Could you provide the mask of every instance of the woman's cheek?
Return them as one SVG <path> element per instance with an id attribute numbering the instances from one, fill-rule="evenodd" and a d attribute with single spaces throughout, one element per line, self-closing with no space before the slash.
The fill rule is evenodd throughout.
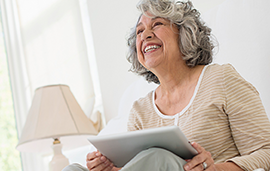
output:
<path id="1" fill-rule="evenodd" d="M 140 50 L 139 52 L 137 52 L 138 61 L 143 65 L 143 56 Z"/>
<path id="2" fill-rule="evenodd" d="M 139 62 L 141 62 L 141 60 L 143 57 L 143 55 L 141 50 L 141 46 L 138 42 L 136 45 L 137 55 Z"/>

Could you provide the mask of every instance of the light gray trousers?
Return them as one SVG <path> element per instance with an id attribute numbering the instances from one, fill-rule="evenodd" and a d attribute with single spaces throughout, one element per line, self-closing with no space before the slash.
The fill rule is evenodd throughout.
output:
<path id="1" fill-rule="evenodd" d="M 187 162 L 176 155 L 166 150 L 158 148 L 150 148 L 150 149 L 143 151 L 138 154 L 121 169 L 121 171 L 153 171 L 151 170 L 160 171 L 184 171 L 183 167 L 185 164 Z M 71 164 L 63 169 L 62 171 L 88 171 L 88 169 L 78 164 Z"/>

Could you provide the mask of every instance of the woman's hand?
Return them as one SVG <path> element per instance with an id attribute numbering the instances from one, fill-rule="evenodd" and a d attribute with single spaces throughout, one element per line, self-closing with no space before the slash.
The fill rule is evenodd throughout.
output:
<path id="1" fill-rule="evenodd" d="M 239 166 L 232 162 L 227 162 L 223 163 L 215 164 L 210 152 L 207 151 L 201 146 L 197 143 L 194 142 L 190 144 L 197 150 L 198 154 L 190 160 L 187 161 L 187 165 L 186 163 L 184 166 L 185 171 L 204 171 L 202 170 L 211 171 L 245 171 L 239 167 Z"/>
<path id="2" fill-rule="evenodd" d="M 185 165 L 184 167 L 185 171 L 204 171 L 202 170 L 211 171 L 217 171 L 215 164 L 210 152 L 207 151 L 197 143 L 193 142 L 194 143 L 191 143 L 193 147 L 197 150 L 198 154 L 190 160 Z"/>
<path id="3" fill-rule="evenodd" d="M 116 168 L 115 168 L 112 162 L 111 162 L 104 156 L 98 151 L 90 153 L 87 154 L 87 156 L 86 163 L 87 161 L 86 165 L 89 170 L 90 171 L 113 171 L 118 169 Z"/>

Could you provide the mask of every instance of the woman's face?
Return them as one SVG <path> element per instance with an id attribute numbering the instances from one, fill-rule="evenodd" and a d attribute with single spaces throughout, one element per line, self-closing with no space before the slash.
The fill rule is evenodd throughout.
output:
<path id="1" fill-rule="evenodd" d="M 136 32 L 137 35 L 136 40 L 137 55 L 140 63 L 149 70 L 153 71 L 152 70 L 160 66 L 163 67 L 170 67 L 170 65 L 181 59 L 181 55 L 178 44 L 179 37 L 178 36 L 178 30 L 175 25 L 171 25 L 169 20 L 163 18 L 157 17 L 152 18 L 142 15 L 137 25 Z M 146 14 L 151 15 L 152 14 Z"/>

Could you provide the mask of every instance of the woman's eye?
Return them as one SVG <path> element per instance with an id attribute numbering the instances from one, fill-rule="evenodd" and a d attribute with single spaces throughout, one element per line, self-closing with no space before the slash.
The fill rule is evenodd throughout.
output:
<path id="1" fill-rule="evenodd" d="M 137 35 L 138 35 L 144 31 L 142 30 L 137 30 Z"/>
<path id="2" fill-rule="evenodd" d="M 156 22 L 155 21 L 154 26 L 163 25 L 163 23 L 161 22 Z"/>

